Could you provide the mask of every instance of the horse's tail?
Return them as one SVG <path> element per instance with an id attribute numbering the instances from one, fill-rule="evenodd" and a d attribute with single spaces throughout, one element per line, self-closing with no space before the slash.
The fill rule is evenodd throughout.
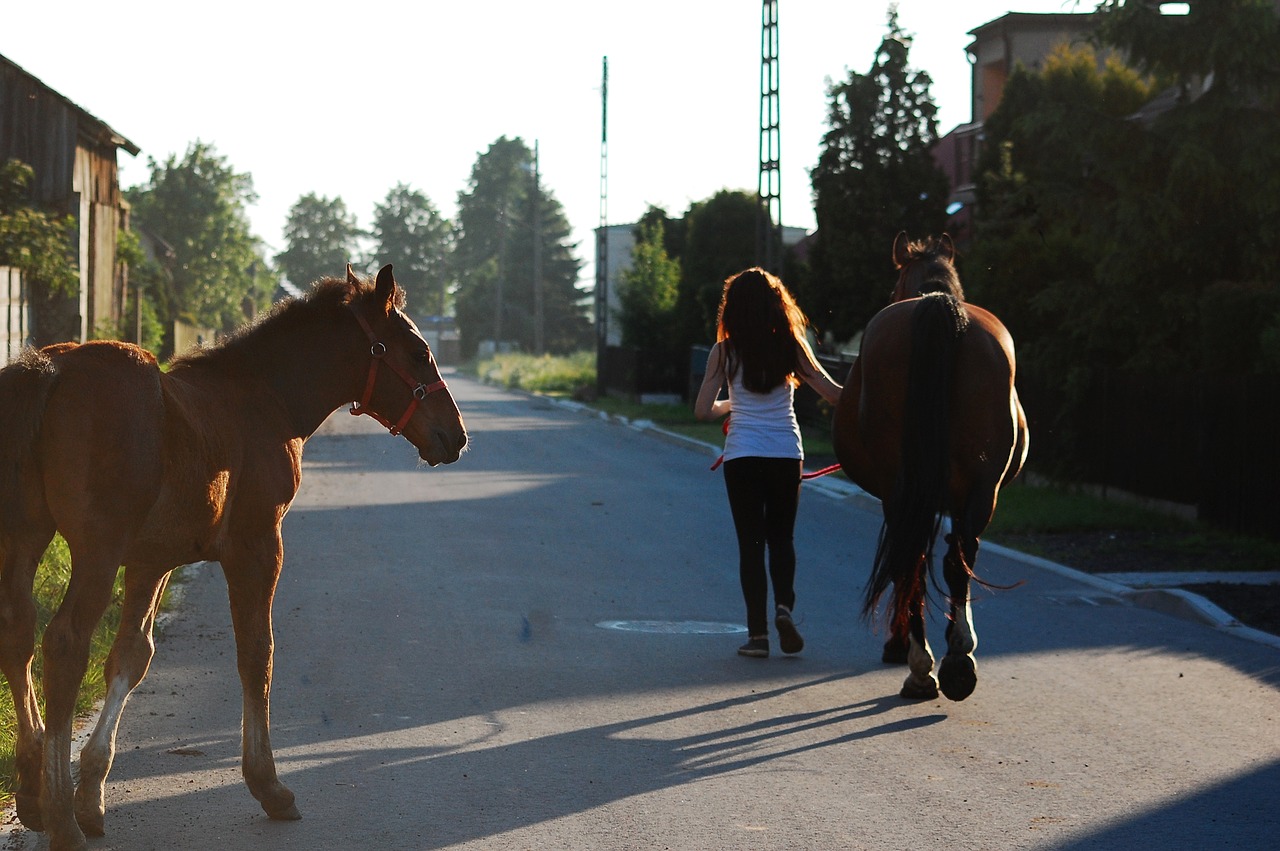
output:
<path id="1" fill-rule="evenodd" d="M 864 603 L 864 615 L 871 614 L 890 583 L 895 587 L 889 617 L 896 634 L 904 634 L 913 601 L 924 600 L 926 575 L 932 564 L 932 552 L 949 484 L 949 440 L 951 396 L 958 343 L 967 328 L 968 318 L 963 302 L 949 294 L 937 293 L 922 297 L 911 318 L 911 346 L 898 480 L 884 505 L 885 518 Z"/>
<path id="2" fill-rule="evenodd" d="M 34 445 L 40 430 L 44 409 L 57 375 L 56 367 L 47 353 L 28 347 L 15 362 L 0 370 L 0 537 L 23 522 L 21 479 L 34 460 Z"/>

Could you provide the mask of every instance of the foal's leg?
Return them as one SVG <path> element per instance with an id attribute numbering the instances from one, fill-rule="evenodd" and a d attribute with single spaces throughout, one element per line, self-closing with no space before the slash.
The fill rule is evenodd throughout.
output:
<path id="1" fill-rule="evenodd" d="M 81 751 L 79 781 L 75 796 L 75 817 L 81 828 L 87 835 L 102 836 L 104 832 L 104 784 L 114 759 L 118 727 L 128 696 L 144 677 L 154 654 L 153 629 L 159 604 L 169 577 L 168 569 L 145 569 L 133 567 L 125 570 L 125 595 L 118 632 L 105 665 L 106 698 L 91 737 Z"/>
<path id="2" fill-rule="evenodd" d="M 238 668 L 243 690 L 242 768 L 246 785 L 271 819 L 294 820 L 301 818 L 292 792 L 278 780 L 269 734 L 270 718 L 269 706 L 273 651 L 271 606 L 282 563 L 283 550 L 277 526 L 268 537 L 257 542 L 231 545 L 223 555 L 222 564 L 227 582 L 236 641 Z"/>
<path id="3" fill-rule="evenodd" d="M 54 533 L 52 520 L 47 517 L 0 542 L 0 670 L 6 678 L 12 692 L 16 726 L 15 758 L 16 782 L 15 802 L 18 816 L 23 825 L 32 830 L 43 831 L 39 800 L 42 784 L 41 768 L 43 755 L 44 727 L 31 673 L 35 642 L 36 611 L 32 596 L 32 586 L 39 561 Z"/>
<path id="4" fill-rule="evenodd" d="M 52 851 L 78 851 L 87 847 L 83 834 L 74 817 L 73 787 L 70 764 L 70 752 L 76 700 L 87 665 L 91 636 L 110 600 L 113 584 L 121 559 L 118 550 L 87 550 L 71 542 L 73 570 L 64 599 L 45 631 L 42 645 L 44 656 L 44 685 L 47 719 L 44 753 L 44 782 L 41 794 L 41 808 Z"/>

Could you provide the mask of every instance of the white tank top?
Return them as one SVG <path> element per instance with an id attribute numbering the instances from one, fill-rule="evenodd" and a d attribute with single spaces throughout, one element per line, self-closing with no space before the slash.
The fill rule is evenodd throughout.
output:
<path id="1" fill-rule="evenodd" d="M 725 460 L 743 457 L 785 458 L 804 460 L 801 436 L 793 405 L 794 389 L 789 381 L 785 381 L 767 393 L 755 393 L 744 388 L 741 378 L 741 370 L 737 370 L 729 382 L 729 396 L 731 404 L 730 423 L 724 449 Z"/>

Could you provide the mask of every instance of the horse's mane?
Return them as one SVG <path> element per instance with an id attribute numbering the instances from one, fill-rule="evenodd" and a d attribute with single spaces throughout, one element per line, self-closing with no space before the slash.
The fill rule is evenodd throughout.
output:
<path id="1" fill-rule="evenodd" d="M 905 249 L 906 261 L 902 266 L 902 278 L 910 275 L 914 282 L 908 297 L 936 292 L 949 294 L 964 302 L 964 294 L 958 274 L 950 257 L 952 249 L 942 240 L 932 236 L 924 239 L 908 242 Z"/>
<path id="2" fill-rule="evenodd" d="M 241 361 L 254 362 L 256 354 L 265 341 L 289 337 L 292 329 L 313 324 L 327 316 L 339 316 L 339 311 L 360 300 L 371 296 L 375 288 L 373 282 L 366 280 L 351 281 L 345 278 L 325 277 L 314 283 L 310 292 L 303 296 L 283 299 L 253 321 L 232 332 L 212 346 L 193 349 L 175 357 L 169 367 L 174 368 L 202 364 L 229 367 Z M 395 301 L 395 307 L 403 307 L 405 293 L 397 286 Z"/>

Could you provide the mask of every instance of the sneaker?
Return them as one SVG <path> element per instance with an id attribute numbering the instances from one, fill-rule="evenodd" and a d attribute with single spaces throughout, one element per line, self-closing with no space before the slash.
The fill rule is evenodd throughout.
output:
<path id="1" fill-rule="evenodd" d="M 756 658 L 767 658 L 769 655 L 769 643 L 767 637 L 758 637 L 756 638 L 750 638 L 748 642 L 738 648 L 737 652 L 739 655 Z"/>
<path id="2" fill-rule="evenodd" d="M 804 646 L 804 642 L 794 623 L 791 612 L 786 606 L 779 605 L 776 609 L 775 626 L 779 635 L 780 647 L 785 654 L 792 654 L 800 652 Z"/>

